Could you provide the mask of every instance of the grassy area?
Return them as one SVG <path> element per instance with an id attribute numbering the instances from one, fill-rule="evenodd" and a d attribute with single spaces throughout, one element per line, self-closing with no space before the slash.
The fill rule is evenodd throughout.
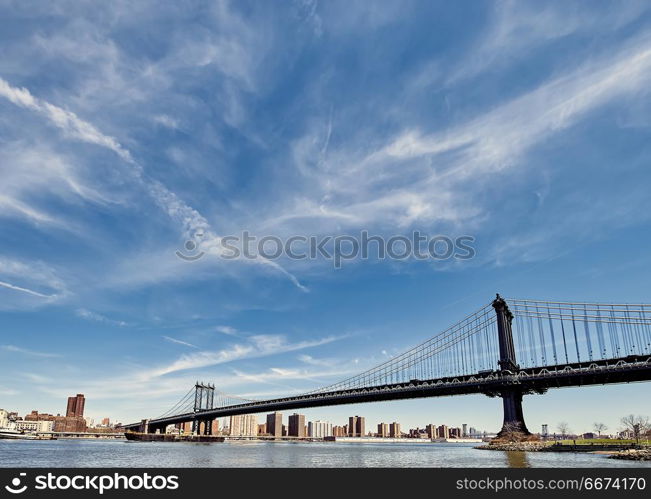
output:
<path id="1" fill-rule="evenodd" d="M 628 439 L 578 439 L 574 440 L 570 439 L 557 441 L 562 444 L 570 445 L 577 444 L 575 445 L 604 444 L 614 444 L 612 445 L 630 444 L 635 443 L 634 440 Z M 640 444 L 644 444 L 645 442 L 641 440 Z"/>

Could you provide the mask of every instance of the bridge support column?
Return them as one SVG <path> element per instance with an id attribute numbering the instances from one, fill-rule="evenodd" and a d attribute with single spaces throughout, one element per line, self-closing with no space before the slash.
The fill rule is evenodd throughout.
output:
<path id="1" fill-rule="evenodd" d="M 520 369 L 517 363 L 513 338 L 512 325 L 513 316 L 505 300 L 498 294 L 492 304 L 496 312 L 500 358 L 498 363 L 502 374 L 506 376 L 517 373 Z M 534 438 L 528 430 L 524 421 L 522 403 L 523 391 L 516 386 L 514 388 L 501 391 L 500 395 L 503 401 L 504 416 L 502 430 L 497 434 L 497 439 L 515 441 L 530 440 Z"/>
<path id="2" fill-rule="evenodd" d="M 527 437 L 531 435 L 526 426 L 524 419 L 522 407 L 522 401 L 523 393 L 517 390 L 506 390 L 501 393 L 504 415 L 502 430 L 498 433 L 497 438 L 504 439 L 512 439 L 519 436 L 523 437 Z"/>

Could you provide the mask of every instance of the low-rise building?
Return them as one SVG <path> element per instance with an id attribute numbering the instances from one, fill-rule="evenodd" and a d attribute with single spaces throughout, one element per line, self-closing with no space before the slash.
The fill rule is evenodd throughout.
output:
<path id="1" fill-rule="evenodd" d="M 428 435 L 426 430 L 424 429 L 416 428 L 414 429 L 410 429 L 409 432 L 409 437 L 412 438 L 428 438 Z"/>
<path id="2" fill-rule="evenodd" d="M 79 416 L 56 416 L 54 422 L 54 431 L 59 432 L 85 432 L 87 428 L 86 422 L 83 417 Z"/>
<path id="3" fill-rule="evenodd" d="M 53 431 L 54 422 L 50 420 L 39 420 L 35 421 L 27 420 L 20 420 L 15 422 L 15 429 L 20 432 L 37 433 L 49 432 Z"/>
<path id="4" fill-rule="evenodd" d="M 333 430 L 333 436 L 336 437 L 343 437 L 347 435 L 347 428 L 344 424 L 344 426 L 334 426 L 332 432 Z"/>
<path id="5" fill-rule="evenodd" d="M 40 413 L 36 410 L 32 410 L 29 414 L 25 415 L 24 420 L 29 421 L 41 421 L 39 420 L 55 421 L 56 416 L 46 413 Z"/>

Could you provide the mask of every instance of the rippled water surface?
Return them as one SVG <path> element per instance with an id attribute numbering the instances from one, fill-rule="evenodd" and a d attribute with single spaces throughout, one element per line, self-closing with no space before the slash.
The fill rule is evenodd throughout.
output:
<path id="1" fill-rule="evenodd" d="M 272 442 L 231 442 L 206 444 L 188 443 L 157 443 L 149 442 L 60 440 L 43 441 L 0 440 L 0 467 L 336 467 L 585 467 L 622 467 L 651 466 L 651 463 L 633 462 L 608 459 L 603 455 L 580 453 L 532 453 L 475 450 L 472 444 L 320 443 Z"/>

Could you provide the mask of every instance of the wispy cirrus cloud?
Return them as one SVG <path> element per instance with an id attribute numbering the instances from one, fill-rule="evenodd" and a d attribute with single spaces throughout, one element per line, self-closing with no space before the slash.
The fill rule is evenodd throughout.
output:
<path id="1" fill-rule="evenodd" d="M 16 105 L 38 113 L 55 126 L 63 131 L 67 136 L 111 150 L 132 167 L 130 171 L 136 180 L 144 186 L 151 196 L 167 213 L 171 218 L 181 225 L 185 238 L 191 238 L 198 233 L 202 233 L 201 248 L 210 254 L 220 255 L 225 251 L 220 238 L 211 228 L 207 220 L 194 208 L 187 204 L 160 182 L 148 176 L 140 163 L 134 160 L 129 150 L 125 148 L 113 137 L 102 133 L 90 123 L 80 118 L 75 114 L 34 96 L 27 89 L 12 86 L 0 77 L 0 95 Z M 262 258 L 253 260 L 242 259 L 238 260 L 271 268 L 283 274 L 301 291 L 308 292 L 307 287 L 300 283 L 296 277 L 274 261 Z"/>
<path id="2" fill-rule="evenodd" d="M 58 275 L 56 270 L 41 262 L 35 262 L 27 263 L 23 261 L 0 257 L 0 287 L 15 293 L 24 299 L 8 301 L 8 304 L 21 304 L 32 307 L 45 305 L 61 300 L 70 295 L 66 284 Z"/>
<path id="3" fill-rule="evenodd" d="M 606 6 L 607 14 L 602 11 L 597 11 L 586 5 L 550 2 L 521 2 L 510 0 L 502 0 L 491 4 L 488 26 L 479 35 L 469 54 L 460 60 L 455 68 L 447 74 L 446 85 L 451 85 L 477 76 L 485 71 L 502 67 L 525 58 L 528 53 L 568 36 L 588 34 L 597 30 L 601 32 L 615 31 L 636 20 L 650 6 L 645 2 L 634 1 Z"/>
<path id="4" fill-rule="evenodd" d="M 145 375 L 161 376 L 180 371 L 200 368 L 228 363 L 238 360 L 265 357 L 324 345 L 338 340 L 343 337 L 330 336 L 314 340 L 307 340 L 296 342 L 289 342 L 284 335 L 255 335 L 247 338 L 246 343 L 238 343 L 217 351 L 203 351 L 191 354 L 182 355 L 179 359 L 166 366 L 149 371 Z"/>
<path id="5" fill-rule="evenodd" d="M 458 151 L 458 158 L 449 165 L 442 161 L 442 168 L 436 168 L 429 177 L 430 181 L 440 181 L 449 177 L 464 178 L 473 173 L 498 170 L 516 163 L 521 154 L 550 135 L 568 128 L 584 117 L 588 113 L 617 99 L 631 95 L 647 86 L 651 77 L 651 37 L 643 36 L 630 42 L 626 48 L 613 54 L 609 54 L 578 69 L 546 82 L 534 90 L 526 93 L 473 120 L 441 133 L 426 135 L 417 130 L 407 131 L 380 150 L 368 156 L 365 161 L 371 166 L 382 167 L 381 161 L 388 159 L 403 160 Z"/>
<path id="6" fill-rule="evenodd" d="M 0 77 L 0 95 L 16 105 L 33 111 L 41 115 L 70 137 L 110 149 L 128 163 L 134 162 L 129 151 L 124 148 L 117 140 L 102 133 L 90 123 L 81 119 L 75 114 L 34 96 L 27 89 L 12 86 L 4 79 Z"/>
<path id="7" fill-rule="evenodd" d="M 49 295 L 45 294 L 26 288 L 10 284 L 6 282 L 0 281 L 0 286 L 13 290 L 21 292 L 28 294 L 32 296 L 49 299 L 54 297 L 56 295 Z"/>
<path id="8" fill-rule="evenodd" d="M 352 374 L 356 372 L 354 369 L 310 369 L 290 367 L 272 367 L 265 371 L 255 372 L 246 372 L 235 369 L 232 371 L 235 382 L 254 384 L 260 388 L 254 392 L 248 391 L 237 395 L 246 398 L 250 397 L 255 398 L 281 396 L 285 396 L 294 393 L 304 393 L 307 389 L 295 386 L 296 382 L 302 383 L 307 381 L 313 384 L 319 385 L 326 384 L 333 379 Z M 279 388 L 274 391 L 268 391 L 260 389 L 264 386 L 275 386 Z"/>
<path id="9" fill-rule="evenodd" d="M 46 352 L 42 352 L 29 349 L 12 345 L 1 345 L 0 349 L 10 352 L 17 353 L 33 357 L 50 358 L 60 357 L 61 355 L 56 353 Z"/>
<path id="10" fill-rule="evenodd" d="M 330 127 L 322 123 L 293 143 L 293 160 L 306 186 L 296 194 L 288 193 L 287 200 L 262 223 L 269 229 L 290 232 L 298 227 L 317 227 L 324 232 L 369 227 L 386 231 L 388 227 L 404 228 L 412 226 L 463 229 L 482 236 L 482 227 L 490 226 L 492 206 L 485 203 L 496 201 L 485 195 L 497 181 L 515 170 L 526 171 L 528 157 L 538 148 L 583 124 L 593 115 L 618 104 L 619 109 L 629 107 L 651 84 L 651 37 L 644 33 L 631 37 L 577 65 L 566 67 L 517 95 L 493 103 L 488 110 L 475 112 L 473 117 L 430 131 L 423 125 L 400 124 L 400 130 L 371 146 L 354 140 L 330 141 L 326 159 L 319 154 Z M 336 134 L 336 119 L 333 125 Z"/>
<path id="11" fill-rule="evenodd" d="M 224 325 L 220 325 L 215 328 L 216 331 L 223 334 L 233 336 L 237 336 L 239 333 L 237 329 L 230 326 Z"/>
<path id="12" fill-rule="evenodd" d="M 80 308 L 75 311 L 76 315 L 81 318 L 97 322 L 102 322 L 107 324 L 116 325 L 122 327 L 130 325 L 126 321 L 112 319 L 108 317 L 97 312 L 92 311 L 84 308 Z"/>
<path id="13" fill-rule="evenodd" d="M 173 343 L 193 348 L 197 349 L 198 347 L 195 345 L 185 341 L 181 340 L 168 336 L 162 336 L 165 340 Z"/>

